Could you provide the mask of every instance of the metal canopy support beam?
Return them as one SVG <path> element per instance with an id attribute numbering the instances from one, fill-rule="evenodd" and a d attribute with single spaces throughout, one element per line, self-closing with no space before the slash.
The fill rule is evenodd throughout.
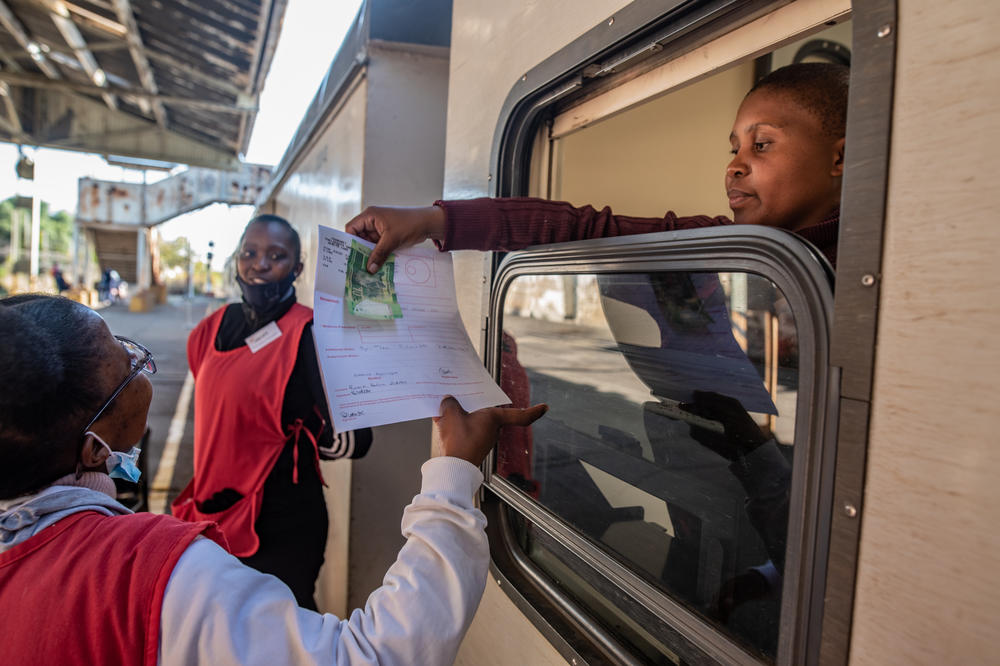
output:
<path id="1" fill-rule="evenodd" d="M 270 65 L 288 0 L 180 0 L 180 15 L 161 2 L 142 0 L 0 0 L 0 34 L 9 34 L 16 42 L 0 48 L 0 140 L 91 152 L 137 156 L 201 166 L 232 168 L 237 164 L 236 153 L 245 148 L 257 109 L 261 79 Z M 180 29 L 205 48 L 178 48 L 168 35 Z"/>
<path id="2" fill-rule="evenodd" d="M 256 105 L 241 103 L 240 99 L 233 103 L 208 101 L 190 98 L 147 93 L 143 91 L 121 88 L 108 85 L 105 89 L 94 85 L 67 81 L 52 81 L 35 75 L 0 72 L 0 80 L 12 84 L 33 88 L 37 88 L 79 92 L 90 94 L 107 92 L 125 97 L 160 101 L 165 104 L 225 112 L 232 112 L 257 111 Z"/>
<path id="3" fill-rule="evenodd" d="M 157 95 L 159 92 L 152 69 L 146 55 L 137 23 L 129 0 L 114 0 L 114 7 L 119 20 L 127 29 L 126 39 L 129 51 L 144 88 L 150 94 Z M 165 129 L 167 125 L 167 117 L 163 102 L 156 100 L 140 99 L 139 103 L 144 113 L 148 113 L 151 107 L 158 125 Z"/>
<path id="4" fill-rule="evenodd" d="M 219 91 L 234 95 L 239 95 L 244 92 L 241 88 L 226 80 L 206 74 L 197 68 L 193 67 L 166 53 L 156 52 L 148 52 L 148 57 L 165 65 L 176 69 L 187 76 Z"/>
<path id="5" fill-rule="evenodd" d="M 265 56 L 261 49 L 264 44 L 271 44 L 272 49 L 276 48 L 277 42 L 277 32 L 272 40 L 268 39 L 270 31 L 277 29 L 280 31 L 280 21 L 277 26 L 273 25 L 269 18 L 272 11 L 272 0 L 262 0 L 260 10 L 257 34 L 255 38 L 256 49 L 259 53 L 259 57 L 252 62 L 244 94 L 252 97 L 257 86 L 257 80 L 262 62 Z M 245 137 L 247 132 L 250 119 L 247 113 L 240 115 L 239 137 Z"/>
<path id="6" fill-rule="evenodd" d="M 23 71 L 23 69 L 9 52 L 3 49 L 0 49 L 0 61 L 7 70 L 18 72 Z"/>
<path id="7" fill-rule="evenodd" d="M 150 120 L 136 115 L 109 111 L 101 100 L 81 95 L 71 95 L 47 89 L 36 89 L 34 95 L 33 123 L 29 131 L 25 123 L 26 136 L 23 143 L 67 150 L 141 158 L 221 169 L 234 169 L 240 166 L 236 156 L 229 150 L 211 145 L 174 129 L 163 129 Z"/>
<path id="8" fill-rule="evenodd" d="M 125 38 L 127 33 L 127 24 L 121 23 L 117 23 L 100 15 L 74 4 L 68 2 L 64 2 L 65 7 L 76 16 L 79 22 L 88 26 L 119 38 Z"/>
<path id="9" fill-rule="evenodd" d="M 123 41 L 105 41 L 95 42 L 93 41 L 89 43 L 89 47 L 92 53 L 98 53 L 102 52 L 122 50 L 127 48 L 127 43 Z"/>
<path id="10" fill-rule="evenodd" d="M 10 130 L 12 134 L 19 137 L 23 134 L 23 128 L 13 102 L 8 84 L 4 82 L 0 82 L 0 94 L 7 114 L 9 119 Z"/>
<path id="11" fill-rule="evenodd" d="M 62 78 L 58 69 L 48 61 L 37 42 L 31 38 L 24 27 L 10 9 L 4 0 L 0 0 L 0 22 L 15 38 L 18 42 L 29 54 L 39 68 L 49 79 L 58 79 Z"/>
<path id="12" fill-rule="evenodd" d="M 3 126 L 11 135 L 14 140 L 19 142 L 25 137 L 22 123 L 13 100 L 12 93 L 9 85 L 5 82 L 0 82 L 0 94 L 8 119 L 0 119 Z M 6 51 L 0 50 L 0 60 L 9 71 L 17 73 L 23 72 L 23 69 L 17 61 Z"/>
<path id="13" fill-rule="evenodd" d="M 47 0 L 46 3 L 52 20 L 67 43 L 73 50 L 77 59 L 90 79 L 100 88 L 107 88 L 107 76 L 87 47 L 86 42 L 76 26 L 71 19 L 69 10 L 63 0 Z M 107 91 L 101 91 L 100 94 L 109 108 L 116 111 L 118 107 L 116 97 Z M 148 109 L 142 109 L 147 113 Z"/>

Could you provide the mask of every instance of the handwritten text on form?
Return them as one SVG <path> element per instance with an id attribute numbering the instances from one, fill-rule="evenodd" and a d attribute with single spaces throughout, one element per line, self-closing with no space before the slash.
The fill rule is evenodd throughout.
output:
<path id="1" fill-rule="evenodd" d="M 484 368 L 460 319 L 456 299 L 451 255 L 421 246 L 395 252 L 395 287 L 403 317 L 382 321 L 357 317 L 347 312 L 344 303 L 346 268 L 352 240 L 373 247 L 370 243 L 331 228 L 319 226 L 319 251 L 314 299 L 314 338 L 332 418 L 338 432 L 440 415 L 440 400 L 446 395 L 453 395 L 467 411 L 511 403 Z"/>

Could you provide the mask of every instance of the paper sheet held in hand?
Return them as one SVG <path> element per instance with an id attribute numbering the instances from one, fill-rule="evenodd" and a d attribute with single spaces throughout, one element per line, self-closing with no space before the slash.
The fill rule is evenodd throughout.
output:
<path id="1" fill-rule="evenodd" d="M 467 411 L 511 403 L 484 367 L 469 338 L 457 308 L 451 255 L 431 248 L 418 247 L 395 251 L 395 289 L 402 317 L 383 320 L 358 317 L 350 314 L 345 297 L 345 283 L 352 242 L 374 247 L 371 243 L 321 225 L 314 299 L 314 334 L 320 367 L 334 425 L 339 432 L 439 415 L 441 398 L 452 394 Z"/>

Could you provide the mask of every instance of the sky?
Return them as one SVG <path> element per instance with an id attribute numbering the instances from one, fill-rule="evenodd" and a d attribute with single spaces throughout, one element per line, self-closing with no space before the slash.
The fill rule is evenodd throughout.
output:
<path id="1" fill-rule="evenodd" d="M 276 165 L 281 158 L 353 21 L 362 0 L 288 0 L 277 49 L 260 98 L 259 109 L 244 162 Z M 142 182 L 142 172 L 109 165 L 98 155 L 25 146 L 23 151 L 35 161 L 35 182 L 42 199 L 50 203 L 53 211 L 64 210 L 74 212 L 77 204 L 77 180 L 83 176 L 113 181 Z M 187 236 L 195 254 L 204 256 L 210 240 L 215 242 L 214 255 L 221 259 L 232 253 L 246 222 L 252 213 L 252 207 L 216 204 L 163 223 L 158 228 L 164 240 Z M 31 182 L 18 180 L 14 168 L 18 155 L 16 145 L 0 142 L 0 201 L 14 194 L 31 195 Z M 147 181 L 152 182 L 166 176 L 163 172 L 148 171 Z"/>

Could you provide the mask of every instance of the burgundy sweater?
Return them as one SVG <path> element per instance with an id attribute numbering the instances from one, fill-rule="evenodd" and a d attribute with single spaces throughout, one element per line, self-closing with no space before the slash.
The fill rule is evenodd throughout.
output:
<path id="1" fill-rule="evenodd" d="M 534 198 L 480 198 L 467 200 L 438 201 L 434 204 L 442 207 L 446 213 L 445 239 L 436 244 L 443 251 L 469 249 L 511 251 L 535 245 L 607 237 L 734 224 L 732 220 L 723 216 L 714 217 L 704 216 L 679 217 L 670 211 L 662 219 L 614 215 L 609 207 L 597 210 L 591 206 L 575 207 L 568 203 Z M 837 239 L 839 224 L 839 211 L 834 211 L 820 223 L 795 232 L 800 237 L 812 243 L 836 266 Z"/>

